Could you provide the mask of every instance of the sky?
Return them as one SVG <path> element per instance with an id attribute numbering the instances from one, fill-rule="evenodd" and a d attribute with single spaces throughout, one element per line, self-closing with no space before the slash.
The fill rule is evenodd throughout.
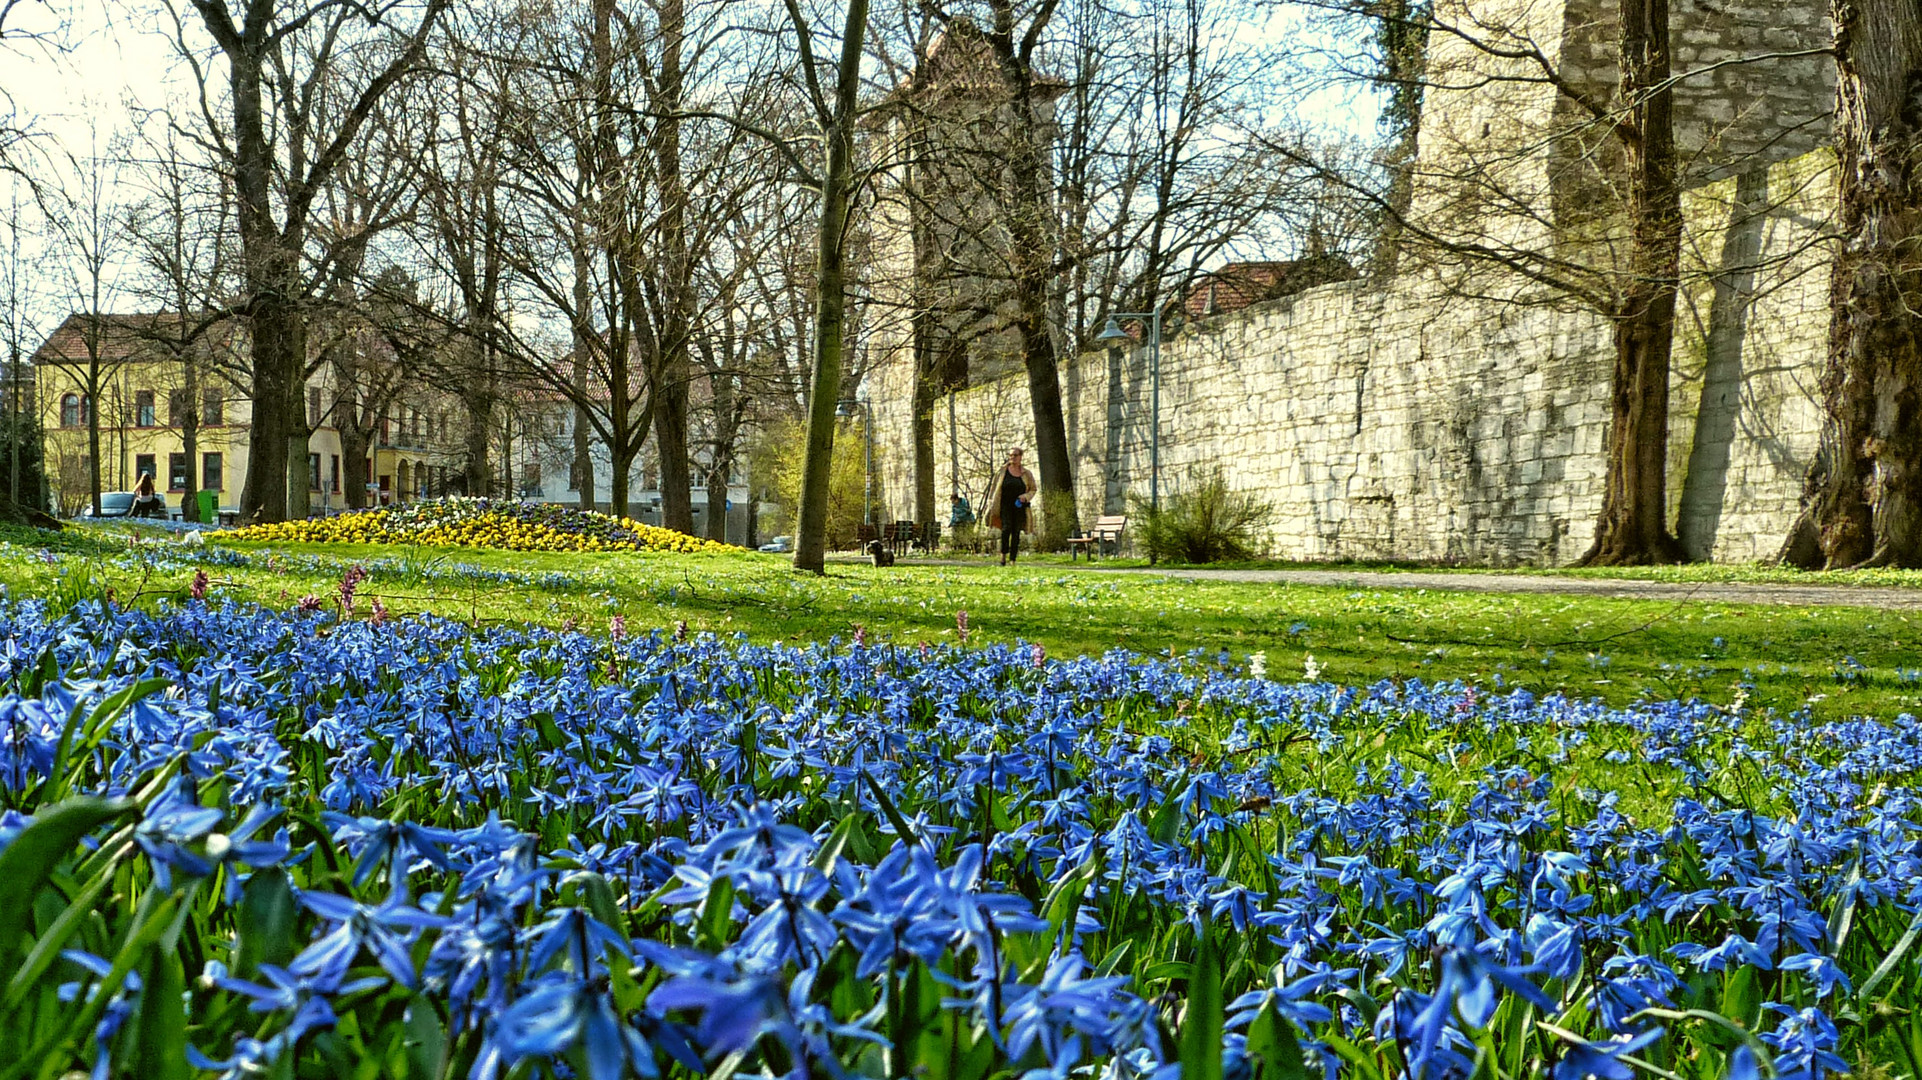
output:
<path id="1" fill-rule="evenodd" d="M 28 0 L 8 18 L 9 37 L 21 30 L 46 34 L 47 43 L 15 42 L 10 50 L 0 51 L 0 86 L 12 100 L 15 122 L 30 121 L 41 160 L 88 159 L 94 152 L 109 154 L 113 138 L 130 136 L 155 110 L 197 108 L 172 41 L 161 31 L 163 14 L 155 4 L 117 0 Z M 1361 135 L 1373 128 L 1374 102 L 1351 87 L 1330 82 L 1296 109 L 1301 116 Z M 1296 39 L 1305 32 L 1300 16 L 1277 11 L 1258 33 Z M 0 214 L 6 214 L 18 195 L 8 178 L 0 177 Z M 7 230 L 0 227 L 0 259 L 6 258 Z M 69 175 L 74 171 L 55 168 L 52 175 Z"/>

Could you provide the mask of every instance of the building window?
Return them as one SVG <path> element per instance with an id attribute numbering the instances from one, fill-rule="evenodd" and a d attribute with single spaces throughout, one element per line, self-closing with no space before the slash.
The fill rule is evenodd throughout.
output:
<path id="1" fill-rule="evenodd" d="M 152 454 L 140 454 L 135 456 L 135 479 L 143 475 L 152 477 L 156 472 L 156 457 Z"/>
<path id="2" fill-rule="evenodd" d="M 148 428 L 156 426 L 155 399 L 155 391 L 147 390 L 136 391 L 134 426 Z"/>
<path id="3" fill-rule="evenodd" d="M 317 453 L 309 453 L 309 469 L 310 491 L 317 492 L 321 491 L 321 455 Z"/>
<path id="4" fill-rule="evenodd" d="M 340 493 L 340 482 L 341 460 L 339 455 L 331 455 L 330 466 L 330 490 L 335 493 Z"/>
<path id="5" fill-rule="evenodd" d="M 192 480 L 189 476 L 188 459 L 186 453 L 170 453 L 169 458 L 169 467 L 168 488 L 169 492 L 185 492 L 189 487 Z"/>
<path id="6" fill-rule="evenodd" d="M 219 426 L 225 424 L 224 409 L 224 401 L 219 391 L 215 390 L 208 390 L 203 393 L 201 424 L 205 426 Z"/>
<path id="7" fill-rule="evenodd" d="M 70 393 L 63 396 L 61 403 L 61 418 L 60 422 L 62 427 L 72 428 L 81 426 L 84 421 L 82 406 L 82 398 L 75 394 Z"/>
<path id="8" fill-rule="evenodd" d="M 223 464 L 221 453 L 204 453 L 202 457 L 203 489 L 219 492 L 223 486 L 222 468 Z"/>
<path id="9" fill-rule="evenodd" d="M 185 427 L 191 417 L 192 401 L 190 393 L 184 390 L 176 389 L 168 392 L 168 426 L 178 428 Z"/>
<path id="10" fill-rule="evenodd" d="M 318 386 L 309 386 L 307 390 L 308 427 L 319 427 L 321 423 L 322 392 Z"/>
<path id="11" fill-rule="evenodd" d="M 414 411 L 412 419 L 412 432 L 415 445 L 420 445 L 424 443 L 425 431 L 425 415 L 419 411 Z"/>

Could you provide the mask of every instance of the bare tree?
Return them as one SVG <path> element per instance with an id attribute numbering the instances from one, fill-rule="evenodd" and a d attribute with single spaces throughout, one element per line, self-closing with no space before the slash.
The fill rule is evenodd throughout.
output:
<path id="1" fill-rule="evenodd" d="M 1922 76 L 1922 14 L 1911 4 L 1874 0 L 1838 2 L 1832 4 L 1837 85 L 1835 136 L 1842 238 L 1833 268 L 1828 352 L 1820 386 L 1826 418 L 1821 455 L 1809 478 L 1807 507 L 1784 549 L 1784 559 L 1803 565 L 1922 567 L 1922 322 L 1922 165 L 1922 127 L 1913 108 L 1913 88 Z"/>
<path id="2" fill-rule="evenodd" d="M 148 118 L 150 126 L 135 153 L 138 185 L 146 191 L 145 199 L 129 215 L 127 232 L 138 269 L 128 290 L 151 312 L 149 317 L 127 325 L 128 332 L 144 344 L 151 355 L 171 360 L 177 370 L 177 384 L 169 388 L 165 425 L 180 430 L 187 469 L 182 511 L 187 521 L 198 519 L 197 493 L 202 485 L 199 433 L 203 423 L 222 423 L 232 370 L 223 370 L 235 339 L 233 320 L 226 317 L 222 299 L 229 277 L 231 203 L 225 186 L 204 163 L 193 162 L 177 131 L 159 118 Z"/>
<path id="3" fill-rule="evenodd" d="M 1806 56 L 1820 49 L 1765 53 L 1712 63 L 1679 73 L 1672 70 L 1667 0 L 1622 0 L 1604 22 L 1567 35 L 1552 55 L 1521 16 L 1493 17 L 1456 1 L 1427 8 L 1368 7 L 1371 17 L 1411 20 L 1410 33 L 1431 43 L 1420 78 L 1428 102 L 1451 95 L 1456 105 L 1450 130 L 1423 120 L 1424 155 L 1413 171 L 1413 197 L 1342 179 L 1351 191 L 1374 202 L 1402 254 L 1466 299 L 1585 308 L 1609 320 L 1614 344 L 1603 500 L 1593 544 L 1580 562 L 1613 565 L 1680 561 L 1686 555 L 1666 523 L 1670 372 L 1676 298 L 1684 280 L 1680 194 L 1691 165 L 1676 149 L 1675 96 L 1689 78 L 1739 64 Z M 1742 154 L 1697 151 L 1692 166 L 1737 171 Z M 1554 107 L 1546 125 L 1528 118 L 1518 99 L 1540 91 Z M 1581 65 L 1586 35 L 1593 35 L 1593 60 L 1612 60 L 1613 81 Z M 1311 162 L 1313 151 L 1269 143 L 1279 153 Z M 1467 95 L 1482 95 L 1479 110 L 1462 108 Z"/>
<path id="4" fill-rule="evenodd" d="M 815 32 L 796 0 L 786 0 L 786 8 L 795 38 L 806 99 L 820 133 L 824 159 L 812 185 L 820 192 L 813 333 L 813 363 L 808 383 L 807 440 L 793 565 L 799 570 L 824 573 L 832 450 L 844 362 L 848 316 L 848 264 L 850 225 L 859 178 L 855 152 L 864 41 L 867 29 L 868 0 L 848 0 L 841 31 L 839 60 L 829 64 L 816 56 Z"/>
<path id="5" fill-rule="evenodd" d="M 43 197 L 66 278 L 61 296 L 71 314 L 34 356 L 36 369 L 62 371 L 78 390 L 80 419 L 87 432 L 87 490 L 93 514 L 101 513 L 102 470 L 101 415 L 104 407 L 116 420 L 116 426 L 126 423 L 122 403 L 111 400 L 115 376 L 134 354 L 137 344 L 125 320 L 114 313 L 122 298 L 118 270 L 122 252 L 123 207 L 115 201 L 121 169 L 118 159 L 101 155 L 97 128 L 90 133 L 95 143 L 87 160 L 70 156 L 65 177 Z"/>
<path id="6" fill-rule="evenodd" d="M 273 521 L 307 514 L 305 373 L 308 365 L 307 305 L 318 279 L 304 270 L 315 237 L 312 216 L 323 186 L 348 158 L 376 105 L 396 84 L 416 70 L 429 33 L 449 0 L 422 0 L 412 26 L 399 25 L 394 16 L 414 6 L 374 9 L 324 0 L 287 6 L 270 0 L 245 0 L 238 13 L 224 0 L 188 0 L 226 61 L 226 116 L 217 113 L 214 82 L 200 50 L 189 41 L 178 7 L 172 7 L 179 50 L 199 84 L 207 139 L 233 177 L 245 294 L 238 308 L 251 327 L 251 393 L 253 405 L 248 469 L 240 507 L 245 517 Z M 383 54 L 356 69 L 343 61 L 358 48 Z"/>

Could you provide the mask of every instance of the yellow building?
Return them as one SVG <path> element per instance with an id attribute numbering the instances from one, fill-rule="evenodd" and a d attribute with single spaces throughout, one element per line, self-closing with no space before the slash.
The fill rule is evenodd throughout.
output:
<path id="1" fill-rule="evenodd" d="M 90 503 L 90 413 L 98 408 L 101 491 L 131 491 L 142 473 L 150 473 L 172 512 L 178 513 L 194 490 L 213 491 L 221 512 L 237 512 L 247 467 L 252 403 L 246 392 L 246 340 L 240 326 L 219 327 L 183 350 L 173 316 L 148 314 L 91 316 L 71 315 L 33 355 L 35 391 L 45 434 L 46 467 L 57 513 L 72 516 Z M 343 459 L 343 444 L 335 413 L 360 395 L 342 396 L 333 385 L 335 372 L 322 368 L 307 386 L 310 501 L 315 513 L 335 512 L 354 502 L 391 504 L 444 494 L 461 469 L 451 447 L 459 445 L 442 396 L 422 387 L 391 395 L 367 425 L 368 436 L 358 469 Z M 363 500 L 351 500 L 351 485 L 360 485 Z M 186 443 L 191 429 L 195 445 L 190 459 Z"/>

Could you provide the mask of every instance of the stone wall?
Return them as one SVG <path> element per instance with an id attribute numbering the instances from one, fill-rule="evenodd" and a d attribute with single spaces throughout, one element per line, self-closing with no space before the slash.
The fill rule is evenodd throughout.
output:
<path id="1" fill-rule="evenodd" d="M 1520 292 L 1504 302 L 1452 296 L 1432 277 L 1341 283 L 1188 325 L 1163 345 L 1160 364 L 1160 479 L 1163 496 L 1189 486 L 1191 476 L 1219 467 L 1231 485 L 1273 502 L 1272 551 L 1296 559 L 1383 558 L 1510 564 L 1565 564 L 1590 544 L 1601 497 L 1612 346 L 1608 324 L 1593 313 Z M 1767 557 L 1775 551 L 1797 508 L 1801 481 L 1820 429 L 1814 389 L 1827 325 L 1827 249 L 1818 242 L 1830 210 L 1829 157 L 1821 151 L 1690 193 L 1688 253 L 1693 264 L 1678 322 L 1670 449 L 1673 519 L 1692 551 L 1727 562 Z M 1083 525 L 1149 492 L 1153 403 L 1147 349 L 1082 354 L 1061 372 Z M 1033 446 L 1024 378 L 1014 377 L 961 391 L 936 406 L 937 506 L 953 482 L 975 507 L 1008 445 Z M 872 374 L 882 490 L 888 517 L 906 517 L 912 504 L 911 371 L 891 364 Z"/>

